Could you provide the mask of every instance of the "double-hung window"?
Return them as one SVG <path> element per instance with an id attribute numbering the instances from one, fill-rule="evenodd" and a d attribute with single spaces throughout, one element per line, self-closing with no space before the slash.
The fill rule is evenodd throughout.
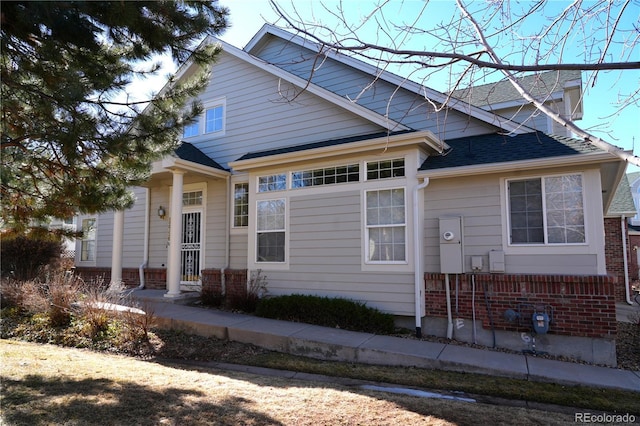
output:
<path id="1" fill-rule="evenodd" d="M 510 243 L 515 245 L 538 244 L 578 244 L 586 242 L 585 233 L 583 181 L 581 174 L 568 175 L 516 180 L 507 181 L 508 196 Z"/>
<path id="2" fill-rule="evenodd" d="M 366 191 L 366 258 L 368 263 L 406 263 L 406 225 L 405 202 L 405 192 L 404 188 L 387 189 Z"/>
<path id="3" fill-rule="evenodd" d="M 82 229 L 81 250 L 80 261 L 95 261 L 96 237 L 96 219 L 94 218 L 82 219 Z"/>
<path id="4" fill-rule="evenodd" d="M 257 219 L 256 258 L 256 262 L 285 262 L 285 245 L 286 229 L 285 225 L 286 211 L 286 199 L 272 199 L 270 200 L 261 200 L 257 202 Z"/>

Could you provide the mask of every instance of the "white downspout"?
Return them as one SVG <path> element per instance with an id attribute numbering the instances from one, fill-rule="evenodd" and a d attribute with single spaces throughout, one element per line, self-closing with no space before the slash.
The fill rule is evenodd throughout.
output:
<path id="1" fill-rule="evenodd" d="M 137 289 L 141 290 L 145 288 L 145 284 L 144 269 L 148 266 L 149 256 L 149 246 L 150 224 L 150 192 L 149 188 L 145 188 L 145 198 L 146 202 L 145 209 L 144 235 L 143 248 L 143 261 L 139 267 L 139 279 L 140 283 Z"/>
<path id="2" fill-rule="evenodd" d="M 419 197 L 419 191 L 425 188 L 429 185 L 429 178 L 424 178 L 423 182 L 414 187 L 413 196 L 413 218 L 415 231 L 414 234 L 414 289 L 415 316 L 416 337 L 422 337 L 421 326 L 421 307 L 424 300 L 420 300 L 423 296 L 422 288 L 423 284 L 422 267 L 422 252 L 421 248 L 423 243 L 422 234 L 423 224 L 419 223 L 420 211 L 418 203 Z"/>
<path id="3" fill-rule="evenodd" d="M 630 296 L 630 287 L 628 266 L 627 251 L 627 246 L 626 223 L 626 218 L 623 214 L 621 217 L 621 233 L 622 237 L 623 257 L 624 272 L 625 284 L 625 293 L 626 301 L 629 305 L 633 305 Z"/>

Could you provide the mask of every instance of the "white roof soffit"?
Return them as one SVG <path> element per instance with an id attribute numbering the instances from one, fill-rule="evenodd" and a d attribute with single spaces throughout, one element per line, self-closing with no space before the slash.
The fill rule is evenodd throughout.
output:
<path id="1" fill-rule="evenodd" d="M 423 146 L 433 152 L 441 152 L 450 148 L 445 142 L 441 141 L 430 131 L 421 131 L 370 139 L 366 139 L 360 141 L 303 150 L 288 152 L 243 160 L 234 161 L 228 164 L 234 171 L 239 172 L 262 167 L 266 167 L 316 159 L 320 157 L 324 158 L 336 156 L 340 156 L 384 149 L 423 144 Z"/>
<path id="2" fill-rule="evenodd" d="M 527 170 L 542 169 L 563 166 L 587 165 L 597 163 L 620 161 L 618 157 L 606 152 L 597 152 L 585 154 L 564 156 L 517 161 L 453 167 L 439 169 L 418 171 L 418 178 L 423 178 L 427 177 L 432 179 L 461 177 L 466 176 L 484 174 L 510 172 L 526 169 Z"/>
<path id="3" fill-rule="evenodd" d="M 447 95 L 440 92 L 384 70 L 378 68 L 370 64 L 331 50 L 322 51 L 328 57 L 395 85 L 416 93 L 441 104 L 447 101 Z M 454 98 L 449 98 L 447 105 L 453 109 L 514 134 L 526 133 L 530 131 L 526 127 L 483 109 Z M 261 29 L 249 42 L 243 50 L 249 52 L 258 45 L 265 35 L 270 34 L 316 51 L 321 51 L 321 47 L 316 43 L 266 23 Z"/>

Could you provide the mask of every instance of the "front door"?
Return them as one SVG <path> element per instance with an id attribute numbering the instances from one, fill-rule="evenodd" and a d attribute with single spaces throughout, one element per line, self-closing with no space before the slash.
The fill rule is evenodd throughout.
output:
<path id="1" fill-rule="evenodd" d="M 200 285 L 201 260 L 202 226 L 202 210 L 183 211 L 182 230 L 181 253 L 181 285 L 186 286 Z"/>

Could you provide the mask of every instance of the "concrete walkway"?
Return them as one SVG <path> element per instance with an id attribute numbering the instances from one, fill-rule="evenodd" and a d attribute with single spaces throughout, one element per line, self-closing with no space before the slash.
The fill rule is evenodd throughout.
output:
<path id="1" fill-rule="evenodd" d="M 260 318 L 248 315 L 188 306 L 163 297 L 165 290 L 136 290 L 131 295 L 152 309 L 161 327 L 177 329 L 207 337 L 213 337 L 251 344 L 271 350 L 320 359 L 380 365 L 411 366 L 491 375 L 564 384 L 624 389 L 640 392 L 640 371 L 631 371 L 545 359 L 523 354 L 512 354 L 457 345 L 362 333 L 313 325 Z"/>

